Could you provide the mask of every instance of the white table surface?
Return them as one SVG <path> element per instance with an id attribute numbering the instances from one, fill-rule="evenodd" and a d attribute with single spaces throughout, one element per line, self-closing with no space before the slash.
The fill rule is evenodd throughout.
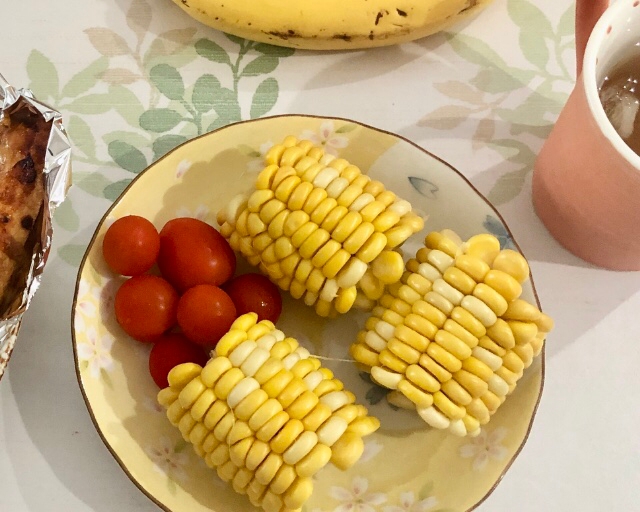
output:
<path id="1" fill-rule="evenodd" d="M 404 135 L 454 165 L 495 202 L 530 262 L 543 309 L 556 319 L 557 327 L 547 341 L 545 388 L 529 440 L 502 482 L 478 510 L 484 512 L 640 511 L 640 273 L 615 273 L 593 268 L 567 253 L 551 238 L 532 211 L 530 195 L 530 167 L 557 112 L 551 107 L 544 115 L 542 133 L 512 133 L 501 109 L 515 110 L 534 120 L 541 105 L 518 108 L 541 82 L 540 71 L 527 59 L 512 12 L 524 5 L 543 11 L 554 29 L 564 12 L 573 7 L 569 0 L 498 0 L 479 16 L 450 30 L 461 38 L 474 38 L 494 49 L 511 69 L 527 69 L 532 73 L 505 92 L 480 94 L 485 106 L 469 113 L 470 119 L 438 127 L 422 120 L 430 113 L 453 104 L 464 104 L 473 92 L 465 89 L 460 97 L 447 96 L 437 85 L 450 81 L 466 83 L 479 72 L 479 64 L 461 56 L 442 35 L 398 47 L 365 52 L 312 54 L 301 51 L 282 60 L 273 75 L 280 80 L 280 96 L 269 114 L 304 113 L 348 117 Z M 76 381 L 70 334 L 71 301 L 77 268 L 63 259 L 64 246 L 84 247 L 111 200 L 88 193 L 76 184 L 69 194 L 70 206 L 57 221 L 55 240 L 44 281 L 25 319 L 9 369 L 0 384 L 0 512 L 68 512 L 155 511 L 160 510 L 133 485 L 108 452 L 93 427 Z M 38 0 L 5 0 L 1 7 L 3 14 L 16 12 L 0 33 L 0 71 L 14 85 L 27 86 L 33 81 L 28 67 L 36 50 L 53 62 L 62 84 L 99 56 L 87 37 L 89 27 L 107 27 L 133 41 L 124 18 L 131 0 L 64 1 Z M 193 27 L 200 34 L 232 49 L 225 37 L 196 23 L 182 14 L 169 0 L 155 0 L 150 33 Z M 98 174 L 115 181 L 123 178 L 97 136 L 98 163 L 88 163 L 80 151 L 74 168 L 76 183 Z M 494 139 L 513 138 L 526 146 L 522 162 L 507 160 L 478 134 L 478 121 L 486 117 L 495 129 Z M 565 75 L 551 57 L 547 67 L 559 76 L 552 88 L 556 104 L 561 104 L 572 87 L 573 74 Z M 118 118 L 107 112 L 82 118 L 99 133 L 118 129 Z M 561 55 L 568 70 L 573 70 L 572 39 L 565 36 Z M 240 86 L 239 100 L 245 109 L 255 85 L 248 81 Z M 508 195 L 493 188 L 505 174 L 514 178 L 504 186 L 514 188 Z M 200 70 L 194 65 L 184 71 L 189 80 Z M 119 57 L 122 68 L 128 65 L 126 57 Z M 73 108 L 59 107 L 69 117 Z"/>

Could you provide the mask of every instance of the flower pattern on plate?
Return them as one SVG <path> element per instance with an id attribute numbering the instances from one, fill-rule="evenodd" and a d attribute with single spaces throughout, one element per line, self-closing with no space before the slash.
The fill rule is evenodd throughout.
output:
<path id="1" fill-rule="evenodd" d="M 183 442 L 174 443 L 170 438 L 165 436 L 158 439 L 156 444 L 151 445 L 147 448 L 147 452 L 153 464 L 155 470 L 179 481 L 184 481 L 187 477 L 184 467 L 189 461 L 189 455 L 182 450 L 186 447 Z"/>
<path id="2" fill-rule="evenodd" d="M 176 217 L 188 217 L 197 219 L 203 221 L 206 219 L 210 212 L 210 209 L 206 206 L 200 203 L 195 210 L 191 210 L 185 207 L 180 208 L 176 210 Z"/>
<path id="3" fill-rule="evenodd" d="M 269 150 L 275 145 L 272 141 L 267 141 L 259 146 L 258 150 L 251 153 L 254 158 L 250 160 L 247 166 L 248 171 L 255 173 L 259 173 L 265 167 L 264 158 Z"/>
<path id="4" fill-rule="evenodd" d="M 368 479 L 361 476 L 357 476 L 353 478 L 350 488 L 336 487 L 338 486 L 331 487 L 329 494 L 333 498 L 341 502 L 334 510 L 334 512 L 375 512 L 379 506 L 386 502 L 386 496 L 382 493 L 367 492 L 369 485 Z"/>
<path id="5" fill-rule="evenodd" d="M 388 505 L 383 507 L 383 512 L 427 512 L 433 509 L 438 503 L 437 498 L 430 496 L 424 499 L 418 499 L 417 501 L 413 491 L 408 491 L 400 494 L 399 499 L 399 505 Z"/>
<path id="6" fill-rule="evenodd" d="M 338 150 L 342 149 L 348 146 L 349 141 L 347 137 L 339 135 L 337 130 L 335 129 L 333 121 L 324 121 L 317 132 L 309 130 L 305 130 L 301 133 L 300 138 L 308 140 L 323 147 L 326 153 L 336 156 L 338 155 Z"/>
<path id="7" fill-rule="evenodd" d="M 110 353 L 114 340 L 110 334 L 106 334 L 99 336 L 95 328 L 91 327 L 85 330 L 85 335 L 82 341 L 77 344 L 77 352 L 78 356 L 81 361 L 86 361 L 88 371 L 93 378 L 99 378 L 102 370 L 109 372 L 113 370 L 113 360 Z"/>
<path id="8" fill-rule="evenodd" d="M 180 161 L 176 168 L 176 178 L 178 179 L 182 178 L 191 167 L 192 166 L 192 162 L 188 160 L 185 159 Z"/>
<path id="9" fill-rule="evenodd" d="M 365 442 L 363 454 L 358 462 L 361 463 L 368 462 L 381 452 L 383 448 L 382 444 L 374 440 L 372 440 Z"/>
<path id="10" fill-rule="evenodd" d="M 486 468 L 490 460 L 500 461 L 505 459 L 508 454 L 508 450 L 502 443 L 508 431 L 503 427 L 499 427 L 492 431 L 483 429 L 478 436 L 470 440 L 470 442 L 461 446 L 459 450 L 459 455 L 464 458 L 472 458 L 472 468 L 476 471 L 481 471 Z"/>

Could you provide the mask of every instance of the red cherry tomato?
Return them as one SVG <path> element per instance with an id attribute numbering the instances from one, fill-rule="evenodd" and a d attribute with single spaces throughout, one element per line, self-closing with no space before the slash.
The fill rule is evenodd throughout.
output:
<path id="1" fill-rule="evenodd" d="M 176 291 L 165 279 L 152 275 L 143 275 L 133 277 L 126 281 L 118 290 L 115 297 L 115 309 L 116 319 L 125 332 L 138 341 L 147 342 L 152 341 L 175 325 L 177 306 L 179 297 Z"/>
<path id="2" fill-rule="evenodd" d="M 193 286 L 200 284 L 221 285 L 232 277 L 236 266 L 235 254 L 226 240 L 216 229 L 202 221 L 191 218 L 178 218 L 167 222 L 160 232 L 160 250 L 158 258 L 158 264 L 163 276 L 181 292 Z"/>
<path id="3" fill-rule="evenodd" d="M 160 238 L 158 232 L 151 222 L 140 216 L 130 215 L 118 219 L 110 226 L 105 235 L 102 246 L 103 255 L 108 265 L 114 272 L 126 276 L 133 276 L 142 274 L 149 270 L 155 262 L 160 248 Z"/>
<path id="4" fill-rule="evenodd" d="M 208 358 L 202 347 L 191 342 L 184 335 L 175 333 L 170 333 L 162 336 L 158 339 L 151 350 L 149 357 L 149 371 L 154 381 L 160 388 L 164 388 L 168 386 L 167 376 L 171 369 L 179 364 L 188 363 L 195 363 L 204 367 L 207 362 Z"/>
<path id="5" fill-rule="evenodd" d="M 224 290 L 229 294 L 236 308 L 237 316 L 250 312 L 254 312 L 258 314 L 259 320 L 269 320 L 274 323 L 276 323 L 281 313 L 282 307 L 282 301 L 279 288 L 265 276 L 257 273 L 250 273 L 238 276 L 224 286 Z"/>
<path id="6" fill-rule="evenodd" d="M 178 303 L 177 316 L 178 323 L 186 337 L 196 343 L 204 345 L 214 345 L 229 329 L 236 318 L 236 310 L 232 300 L 223 290 L 213 285 L 203 284 L 191 288 L 182 295 Z"/>

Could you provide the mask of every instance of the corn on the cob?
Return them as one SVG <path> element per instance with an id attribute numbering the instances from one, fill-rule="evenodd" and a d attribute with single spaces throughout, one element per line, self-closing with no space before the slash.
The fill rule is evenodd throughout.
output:
<path id="1" fill-rule="evenodd" d="M 373 433 L 379 426 L 378 420 L 367 415 L 366 408 L 355 404 L 355 395 L 344 390 L 341 382 L 293 338 L 289 338 L 267 321 L 257 322 L 257 314 L 249 313 L 238 318 L 216 346 L 215 354 L 204 367 L 189 363 L 176 366 L 169 374 L 169 386 L 158 393 L 158 401 L 166 410 L 170 422 L 179 428 L 185 440 L 189 441 L 198 455 L 240 494 L 247 494 L 252 503 L 268 512 L 299 510 L 314 490 L 311 478 L 330 461 L 340 469 L 347 469 L 359 459 L 364 449 L 362 437 Z"/>
<path id="2" fill-rule="evenodd" d="M 397 249 L 411 236 L 423 228 L 424 220 L 411 211 L 411 205 L 385 189 L 382 183 L 371 179 L 344 159 L 333 157 L 308 141 L 287 137 L 282 144 L 274 146 L 266 156 L 266 166 L 256 180 L 255 189 L 250 195 L 233 198 L 216 216 L 222 233 L 229 241 L 233 249 L 243 254 L 251 264 L 256 265 L 277 284 L 296 298 L 302 298 L 322 316 L 332 316 L 349 311 L 353 306 L 370 311 L 386 286 L 399 280 L 403 271 L 403 260 Z"/>
<path id="3" fill-rule="evenodd" d="M 425 244 L 407 264 L 401 280 L 388 288 L 349 351 L 360 367 L 369 372 L 374 381 L 390 390 L 387 396 L 390 403 L 400 407 L 415 409 L 425 422 L 435 428 L 448 429 L 458 435 L 477 435 L 481 427 L 514 390 L 518 380 L 542 349 L 546 335 L 553 327 L 553 321 L 535 306 L 519 298 L 522 291 L 522 283 L 529 278 L 529 267 L 524 257 L 516 251 L 500 249 L 499 241 L 495 237 L 485 234 L 474 236 L 464 243 L 451 231 L 429 233 L 425 239 Z"/>

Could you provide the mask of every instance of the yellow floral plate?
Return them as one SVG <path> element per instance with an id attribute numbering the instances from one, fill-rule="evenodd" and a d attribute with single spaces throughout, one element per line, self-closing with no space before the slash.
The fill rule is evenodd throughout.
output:
<path id="1" fill-rule="evenodd" d="M 232 195 L 250 187 L 261 166 L 261 157 L 271 145 L 291 134 L 323 144 L 326 150 L 350 160 L 430 216 L 425 230 L 452 228 L 464 238 L 480 232 L 493 232 L 505 246 L 516 246 L 500 215 L 455 169 L 401 137 L 348 120 L 298 116 L 283 116 L 234 124 L 186 143 L 140 174 L 101 220 L 79 271 L 73 314 L 74 349 L 78 379 L 95 426 L 114 457 L 135 484 L 165 511 L 181 512 L 253 510 L 247 499 L 235 494 L 195 455 L 155 402 L 157 390 L 146 369 L 149 347 L 127 338 L 114 321 L 113 298 L 120 281 L 106 267 L 101 255 L 101 240 L 111 221 L 129 213 L 149 217 L 158 228 L 175 216 L 193 216 L 215 224 L 215 214 Z M 317 475 L 314 493 L 305 508 L 307 512 L 402 512 L 460 512 L 474 509 L 493 490 L 522 447 L 528 435 L 542 389 L 544 354 L 526 371 L 517 388 L 476 439 L 463 439 L 427 428 L 415 414 L 390 408 L 382 392 L 349 362 L 326 363 L 382 422 L 380 430 L 368 438 L 362 459 L 346 473 L 329 466 Z M 354 312 L 333 320 L 321 319 L 305 306 L 285 296 L 284 312 L 277 326 L 300 341 L 313 353 L 336 359 L 348 358 L 348 347 L 366 317 Z M 404 246 L 408 254 L 415 250 L 425 234 L 418 234 Z M 525 284 L 525 298 L 537 300 L 532 284 Z"/>

